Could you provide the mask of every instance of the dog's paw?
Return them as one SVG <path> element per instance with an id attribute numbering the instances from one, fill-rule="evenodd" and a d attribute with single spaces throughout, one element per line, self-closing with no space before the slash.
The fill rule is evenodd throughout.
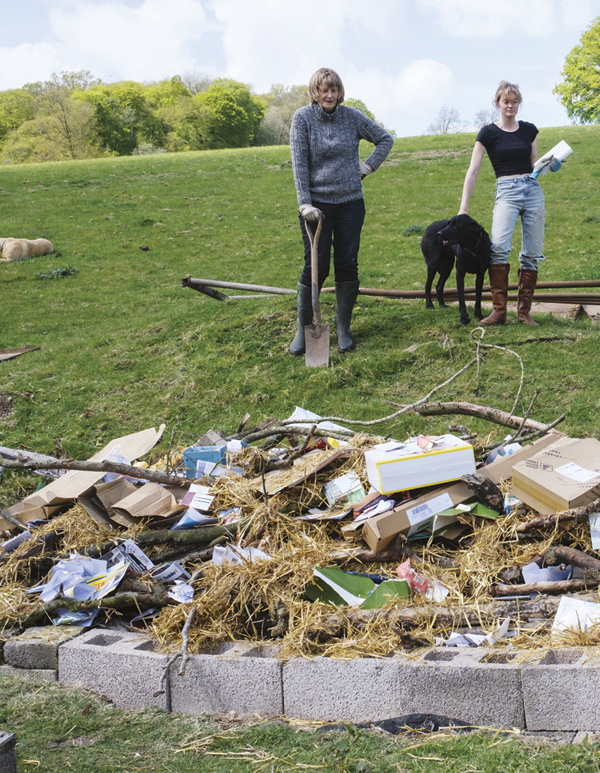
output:
<path id="1" fill-rule="evenodd" d="M 464 325 L 468 325 L 470 321 L 470 318 L 467 316 L 461 316 L 460 319 L 461 324 Z"/>
<path id="2" fill-rule="evenodd" d="M 429 309 L 433 309 L 435 308 L 433 303 L 431 302 L 426 302 L 426 308 Z"/>

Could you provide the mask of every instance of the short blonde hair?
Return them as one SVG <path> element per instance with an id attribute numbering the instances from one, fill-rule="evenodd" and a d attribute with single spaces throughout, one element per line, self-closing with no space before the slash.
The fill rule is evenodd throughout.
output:
<path id="1" fill-rule="evenodd" d="M 509 94 L 514 94 L 517 98 L 519 103 L 523 102 L 523 98 L 519 88 L 518 84 L 511 83 L 503 79 L 498 86 L 494 99 L 494 103 L 496 106 L 502 97 L 508 97 Z"/>
<path id="2" fill-rule="evenodd" d="M 337 105 L 344 101 L 345 93 L 343 84 L 339 75 L 333 70 L 329 68 L 320 68 L 310 78 L 308 89 L 310 98 L 313 103 L 317 103 L 319 90 L 323 85 L 337 88 L 338 92 L 338 96 Z"/>

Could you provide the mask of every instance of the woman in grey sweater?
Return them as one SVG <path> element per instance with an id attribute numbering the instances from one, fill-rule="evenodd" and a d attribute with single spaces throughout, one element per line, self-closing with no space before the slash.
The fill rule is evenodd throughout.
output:
<path id="1" fill-rule="evenodd" d="M 306 231 L 307 223 L 316 223 L 322 215 L 323 222 L 318 251 L 319 274 L 318 279 L 319 291 L 329 273 L 332 244 L 336 294 L 336 314 L 335 321 L 339 351 L 344 352 L 354 348 L 350 329 L 352 312 L 358 293 L 358 252 L 365 211 L 361 180 L 378 168 L 388 155 L 393 145 L 393 138 L 387 131 L 358 110 L 343 105 L 344 87 L 338 74 L 331 69 L 321 68 L 314 73 L 309 84 L 311 104 L 297 110 L 293 118 L 290 136 L 292 163 L 299 208 L 299 217 L 305 252 L 305 263 L 298 286 L 298 308 L 297 333 L 290 347 L 291 354 L 300 355 L 305 352 L 304 326 L 312 324 L 311 273 L 310 244 Z M 361 138 L 376 146 L 365 162 L 360 162 L 358 150 Z"/>

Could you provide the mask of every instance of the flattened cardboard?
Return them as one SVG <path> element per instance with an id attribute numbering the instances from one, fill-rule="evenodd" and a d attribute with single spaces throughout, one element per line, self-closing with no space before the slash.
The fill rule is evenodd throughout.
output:
<path id="1" fill-rule="evenodd" d="M 115 525 L 111 521 L 105 509 L 96 501 L 95 497 L 88 495 L 83 495 L 78 498 L 78 503 L 92 520 L 99 525 L 108 527 L 109 528 L 115 528 Z"/>
<path id="2" fill-rule="evenodd" d="M 288 488 L 295 487 L 315 478 L 319 472 L 338 459 L 342 458 L 346 454 L 346 449 L 340 449 L 334 452 L 316 449 L 295 460 L 291 471 L 287 469 L 270 471 L 265 474 L 263 483 L 263 477 L 258 477 L 249 483 L 250 488 L 262 492 L 264 487 L 268 495 L 272 496 Z"/>
<path id="3" fill-rule="evenodd" d="M 147 483 L 115 504 L 112 508 L 113 513 L 112 518 L 123 524 L 125 520 L 130 525 L 140 518 L 158 517 L 165 518 L 182 509 L 177 503 L 173 495 L 157 483 Z"/>
<path id="4" fill-rule="evenodd" d="M 593 438 L 580 439 L 562 438 L 529 459 L 520 462 L 513 467 L 513 493 L 527 505 L 543 515 L 559 512 L 587 504 L 600 496 L 600 442 Z"/>
<path id="5" fill-rule="evenodd" d="M 60 505 L 76 499 L 87 492 L 104 477 L 105 472 L 77 471 L 70 471 L 33 494 L 23 500 L 24 503 L 32 501 L 36 504 L 47 505 Z M 119 454 L 132 462 L 149 452 L 159 442 L 165 427 L 164 423 L 158 430 L 152 428 L 115 439 L 91 457 L 88 461 L 102 461 L 114 454 Z"/>
<path id="6" fill-rule="evenodd" d="M 47 507 L 42 502 L 38 502 L 34 499 L 34 495 L 31 495 L 32 498 L 27 503 L 21 502 L 6 508 L 6 512 L 14 518 L 18 520 L 23 524 L 28 521 L 41 520 L 45 520 L 51 517 L 59 508 L 57 507 Z M 10 531 L 15 528 L 13 524 L 0 517 L 0 531 Z"/>
<path id="7" fill-rule="evenodd" d="M 109 514 L 115 504 L 131 494 L 137 491 L 137 487 L 123 477 L 120 477 L 105 483 L 99 483 L 94 487 L 95 497 Z"/>

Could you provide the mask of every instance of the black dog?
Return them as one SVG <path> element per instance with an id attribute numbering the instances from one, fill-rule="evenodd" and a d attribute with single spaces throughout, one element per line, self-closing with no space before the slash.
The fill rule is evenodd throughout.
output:
<path id="1" fill-rule="evenodd" d="M 487 232 L 474 220 L 466 214 L 453 216 L 450 220 L 439 220 L 432 223 L 425 229 L 421 243 L 421 247 L 427 267 L 427 279 L 425 287 L 426 308 L 434 308 L 431 298 L 431 288 L 435 275 L 439 273 L 439 279 L 435 289 L 440 308 L 446 306 L 443 299 L 444 286 L 452 270 L 456 257 L 456 282 L 460 313 L 460 322 L 468 325 L 469 319 L 464 298 L 464 277 L 466 272 L 476 274 L 476 295 L 474 309 L 474 316 L 480 320 L 483 316 L 481 310 L 481 295 L 485 273 L 489 266 L 491 254 L 491 243 Z"/>

